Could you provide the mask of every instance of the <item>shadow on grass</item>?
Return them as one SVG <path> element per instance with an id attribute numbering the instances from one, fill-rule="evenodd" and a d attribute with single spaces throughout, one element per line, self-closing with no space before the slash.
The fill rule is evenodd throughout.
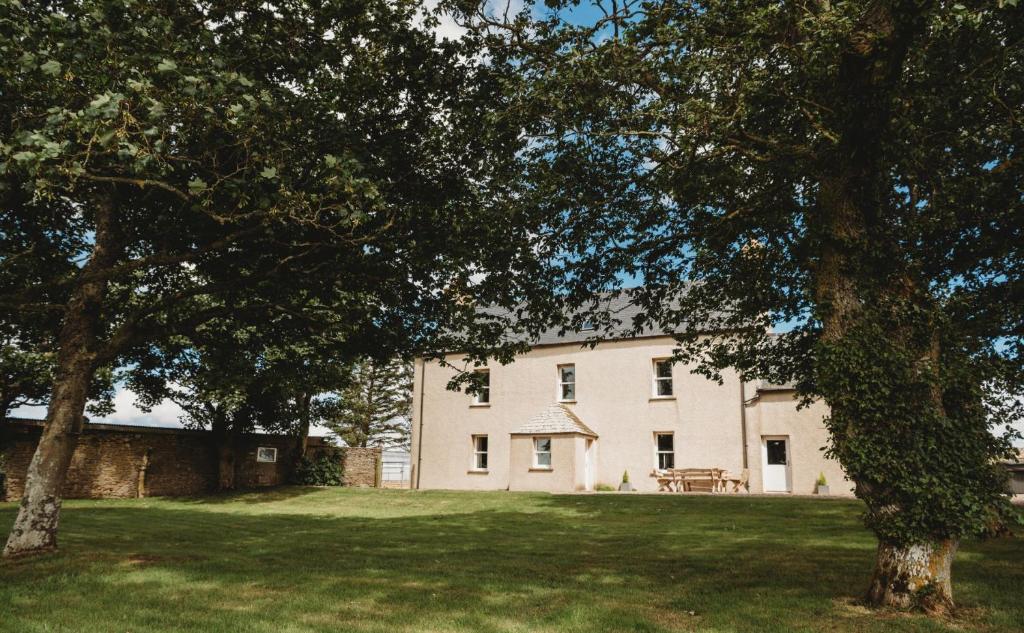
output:
<path id="1" fill-rule="evenodd" d="M 0 630 L 263 631 L 522 631 L 947 631 L 946 625 L 921 618 L 882 618 L 844 608 L 841 602 L 859 593 L 872 566 L 874 542 L 857 524 L 857 505 L 758 499 L 583 496 L 526 496 L 522 512 L 506 501 L 500 509 L 472 509 L 476 497 L 451 494 L 340 495 L 337 503 L 373 504 L 397 500 L 417 503 L 417 515 L 397 516 L 338 516 L 229 512 L 230 502 L 249 504 L 246 494 L 147 507 L 90 505 L 71 508 L 65 516 L 61 554 L 0 565 L 0 610 Z M 955 570 L 980 588 L 992 629 L 1024 622 L 1019 605 L 1019 586 L 1024 586 L 1024 550 L 1017 544 L 997 551 L 1009 560 L 996 568 L 1007 582 L 987 583 L 993 556 L 968 554 Z M 285 503 L 318 490 L 297 488 L 269 492 Z M 435 499 L 456 507 L 456 513 L 429 514 Z M 0 527 L 7 527 L 13 514 L 1 512 Z"/>
<path id="2" fill-rule="evenodd" d="M 202 505 L 235 504 L 239 503 L 248 504 L 266 504 L 284 501 L 312 494 L 324 489 L 319 487 L 309 486 L 277 486 L 213 493 L 195 497 L 179 498 L 178 501 Z"/>

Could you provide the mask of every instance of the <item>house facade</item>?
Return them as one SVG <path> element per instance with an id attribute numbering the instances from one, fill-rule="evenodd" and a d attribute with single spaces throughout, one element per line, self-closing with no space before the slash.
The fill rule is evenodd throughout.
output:
<path id="1" fill-rule="evenodd" d="M 582 338 L 546 337 L 513 363 L 482 368 L 462 367 L 459 357 L 448 357 L 447 364 L 469 371 L 482 371 L 487 388 L 474 395 L 445 388 L 458 371 L 434 361 L 418 360 L 415 367 L 412 450 L 412 486 L 423 489 L 520 490 L 563 492 L 593 490 L 600 484 L 617 487 L 627 471 L 634 489 L 656 492 L 655 470 L 673 468 L 722 468 L 736 474 L 748 470 L 750 492 L 813 494 L 819 474 L 824 474 L 832 495 L 853 493 L 838 463 L 823 456 L 827 435 L 822 421 L 828 410 L 822 403 L 798 409 L 794 389 L 783 386 L 741 382 L 735 372 L 724 373 L 722 385 L 690 372 L 690 367 L 670 362 L 676 341 L 665 334 L 605 341 L 593 348 L 580 346 Z"/>

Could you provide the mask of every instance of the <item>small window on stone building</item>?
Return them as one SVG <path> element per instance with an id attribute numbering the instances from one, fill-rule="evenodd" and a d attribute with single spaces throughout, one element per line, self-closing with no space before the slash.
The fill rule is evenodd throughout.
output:
<path id="1" fill-rule="evenodd" d="M 266 463 L 276 463 L 278 450 L 277 448 L 269 447 L 259 447 L 257 451 L 257 462 Z"/>

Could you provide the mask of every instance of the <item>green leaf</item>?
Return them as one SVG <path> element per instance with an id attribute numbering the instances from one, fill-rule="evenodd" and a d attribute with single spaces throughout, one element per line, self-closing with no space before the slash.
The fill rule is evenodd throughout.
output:
<path id="1" fill-rule="evenodd" d="M 197 177 L 188 182 L 188 188 L 191 193 L 196 194 L 203 192 L 207 189 L 207 184 L 202 180 Z"/>
<path id="2" fill-rule="evenodd" d="M 44 73 L 53 76 L 57 76 L 60 72 L 62 67 L 59 61 L 54 60 L 50 60 L 40 66 L 40 68 Z"/>
<path id="3" fill-rule="evenodd" d="M 177 67 L 176 63 L 171 60 L 164 59 L 157 65 L 157 70 L 161 72 L 167 72 L 176 71 Z"/>
<path id="4" fill-rule="evenodd" d="M 263 178 L 272 179 L 277 176 L 277 172 L 276 168 L 272 167 L 266 167 L 259 173 Z"/>
<path id="5" fill-rule="evenodd" d="M 98 96 L 88 104 L 93 108 L 99 108 L 107 104 L 111 101 L 111 96 L 108 94 L 103 94 Z"/>

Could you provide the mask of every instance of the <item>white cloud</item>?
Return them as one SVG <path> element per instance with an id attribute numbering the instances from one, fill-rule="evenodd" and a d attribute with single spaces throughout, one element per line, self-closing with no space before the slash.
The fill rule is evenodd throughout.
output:
<path id="1" fill-rule="evenodd" d="M 129 390 L 121 387 L 117 387 L 113 401 L 115 410 L 111 415 L 102 417 L 94 416 L 89 416 L 91 422 L 141 426 L 172 427 L 182 427 L 178 417 L 184 412 L 177 405 L 169 401 L 165 401 L 156 406 L 148 414 L 135 405 L 136 394 Z M 46 414 L 46 407 L 21 407 L 11 412 L 12 417 L 19 417 L 35 419 L 43 419 Z"/>
<path id="2" fill-rule="evenodd" d="M 90 419 L 94 422 L 102 422 L 140 426 L 182 427 L 179 417 L 183 414 L 182 408 L 167 399 L 156 406 L 148 413 L 142 410 L 135 405 L 136 394 L 128 389 L 118 388 L 114 398 L 115 411 L 108 417 Z"/>

